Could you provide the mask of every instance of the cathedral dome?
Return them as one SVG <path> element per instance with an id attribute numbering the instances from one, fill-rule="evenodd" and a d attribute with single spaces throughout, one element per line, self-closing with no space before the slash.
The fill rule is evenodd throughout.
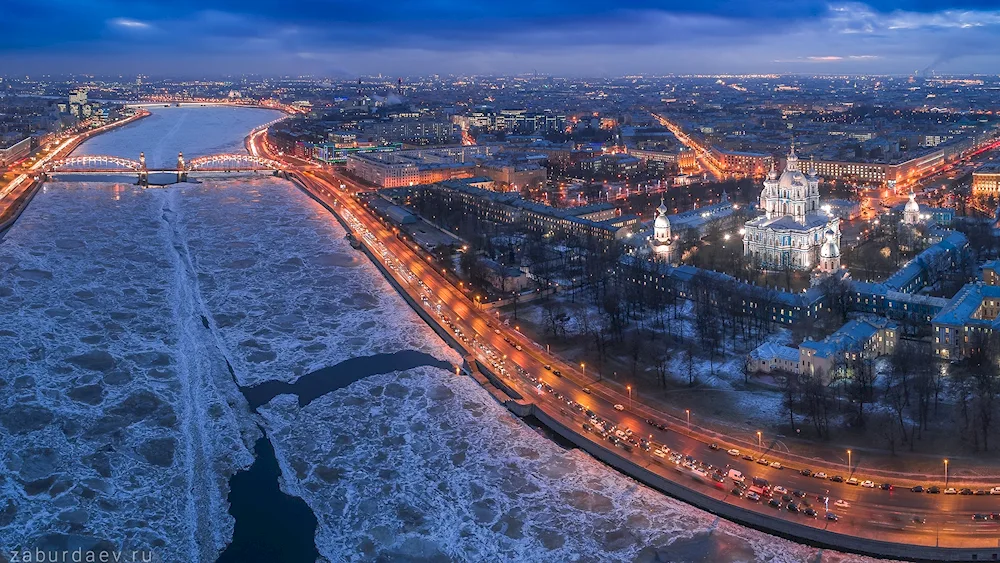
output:
<path id="1" fill-rule="evenodd" d="M 820 250 L 820 257 L 828 259 L 840 257 L 840 251 L 839 246 L 836 240 L 836 234 L 832 229 L 828 229 L 825 233 L 825 241 Z"/>
<path id="2" fill-rule="evenodd" d="M 918 204 L 915 199 L 915 194 L 911 191 L 909 195 L 909 200 L 906 204 L 904 210 L 905 213 L 919 214 L 920 209 Z"/>
<path id="3" fill-rule="evenodd" d="M 658 229 L 662 229 L 669 228 L 670 224 L 669 220 L 666 215 L 661 213 L 662 214 L 658 215 L 654 222 L 654 228 Z"/>
<path id="4" fill-rule="evenodd" d="M 656 210 L 660 216 L 666 216 L 668 212 L 668 210 L 666 206 L 663 198 L 661 198 L 661 202 L 660 206 Z"/>

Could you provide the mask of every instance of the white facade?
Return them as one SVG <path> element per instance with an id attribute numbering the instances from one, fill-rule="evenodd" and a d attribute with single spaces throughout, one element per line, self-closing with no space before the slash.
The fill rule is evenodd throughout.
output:
<path id="1" fill-rule="evenodd" d="M 805 174 L 800 170 L 797 156 L 792 148 L 788 156 L 785 169 L 779 177 L 773 167 L 764 182 L 760 198 L 760 207 L 765 214 L 745 223 L 744 255 L 762 268 L 789 268 L 797 270 L 809 270 L 820 263 L 820 249 L 827 240 L 826 231 L 832 231 L 836 252 L 837 265 L 839 269 L 839 246 L 840 242 L 839 219 L 831 217 L 820 209 L 819 179 L 814 169 Z"/>
<path id="2" fill-rule="evenodd" d="M 668 211 L 662 198 L 661 199 L 661 204 L 657 209 L 657 215 L 654 221 L 654 234 L 650 244 L 655 254 L 656 258 L 671 262 L 672 242 L 671 224 L 667 215 Z"/>
<path id="3" fill-rule="evenodd" d="M 909 199 L 904 208 L 903 219 L 903 223 L 907 225 L 917 225 L 920 221 L 920 209 L 919 205 L 916 201 L 914 192 L 911 190 L 909 194 Z"/>

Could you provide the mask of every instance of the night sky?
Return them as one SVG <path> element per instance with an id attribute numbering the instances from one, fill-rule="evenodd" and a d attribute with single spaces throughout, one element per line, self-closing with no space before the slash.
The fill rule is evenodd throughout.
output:
<path id="1" fill-rule="evenodd" d="M 412 0 L 343 1 L 339 0 L 220 0 L 156 2 L 140 0 L 0 0 L 0 73 L 38 73 L 52 72 L 173 74 L 300 73 L 347 77 L 359 74 L 500 73 L 540 72 L 572 76 L 602 76 L 644 73 L 794 72 L 815 73 L 908 73 L 933 70 L 942 73 L 999 73 L 1000 65 L 1000 0 L 831 2 L 763 0 L 606 1 L 582 0 Z"/>

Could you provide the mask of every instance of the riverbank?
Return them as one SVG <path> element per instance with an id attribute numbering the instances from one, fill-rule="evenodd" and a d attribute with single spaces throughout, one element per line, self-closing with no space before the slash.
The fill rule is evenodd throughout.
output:
<path id="1" fill-rule="evenodd" d="M 15 222 L 34 197 L 44 182 L 40 174 L 36 180 L 26 173 L 15 178 L 7 189 L 12 190 L 2 199 L 13 198 L 0 211 L 0 236 L 9 229 Z M 151 115 L 149 111 L 142 110 L 132 116 L 83 133 L 60 146 L 51 154 L 43 157 L 33 166 L 32 170 L 40 168 L 40 164 L 63 155 L 69 155 L 86 141 L 101 134 L 105 133 L 147 117 Z"/>

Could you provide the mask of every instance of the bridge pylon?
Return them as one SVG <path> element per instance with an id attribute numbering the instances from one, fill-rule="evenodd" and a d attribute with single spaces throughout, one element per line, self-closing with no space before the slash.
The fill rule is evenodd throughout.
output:
<path id="1" fill-rule="evenodd" d="M 177 171 L 177 181 L 178 183 L 187 181 L 187 172 L 184 157 L 182 152 L 178 152 Z"/>
<path id="2" fill-rule="evenodd" d="M 140 168 L 138 173 L 139 177 L 138 181 L 139 185 L 144 186 L 148 186 L 148 170 L 145 157 L 144 152 L 140 152 L 139 160 Z"/>

